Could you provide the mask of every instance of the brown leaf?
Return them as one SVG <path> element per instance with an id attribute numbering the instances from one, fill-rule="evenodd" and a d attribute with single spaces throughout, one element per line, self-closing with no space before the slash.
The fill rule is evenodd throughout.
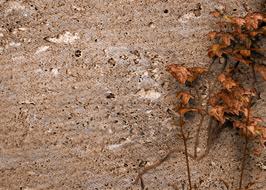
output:
<path id="1" fill-rule="evenodd" d="M 179 114 L 182 115 L 183 115 L 188 112 L 199 112 L 199 110 L 195 108 L 179 108 L 178 111 Z"/>
<path id="2" fill-rule="evenodd" d="M 223 106 L 216 106 L 210 109 L 212 110 L 209 111 L 209 115 L 212 116 L 218 121 L 222 124 L 225 122 L 224 111 L 225 110 Z"/>
<path id="3" fill-rule="evenodd" d="M 187 82 L 188 77 L 193 77 L 193 76 L 185 67 L 177 65 L 178 64 L 172 64 L 167 66 L 167 71 L 181 84 L 185 84 L 186 80 Z"/>
<path id="4" fill-rule="evenodd" d="M 222 73 L 222 75 L 221 73 L 218 77 L 218 80 L 222 83 L 223 87 L 230 91 L 231 88 L 232 90 L 232 88 L 237 86 L 237 84 L 230 76 L 226 76 L 226 75 Z"/>
<path id="5" fill-rule="evenodd" d="M 253 38 L 254 37 L 258 35 L 258 34 L 262 34 L 264 32 L 260 30 L 256 30 L 258 31 L 251 31 L 250 34 Z"/>
<path id="6" fill-rule="evenodd" d="M 261 64 L 257 64 L 255 65 L 255 69 L 259 74 L 260 72 L 261 77 L 262 75 L 263 80 L 266 80 L 266 66 Z"/>
<path id="7" fill-rule="evenodd" d="M 214 17 L 220 17 L 222 14 L 217 10 L 215 11 L 210 12 L 210 16 L 211 15 Z"/>
<path id="8" fill-rule="evenodd" d="M 245 24 L 245 20 L 242 18 L 234 17 L 233 20 L 234 23 L 239 26 L 243 26 Z"/>
<path id="9" fill-rule="evenodd" d="M 240 113 L 244 113 L 242 114 L 247 115 L 247 108 L 249 104 L 251 97 L 255 95 L 255 94 L 252 90 L 242 88 L 238 86 L 233 88 L 229 91 L 225 89 L 221 90 L 220 92 L 213 95 L 209 100 L 209 104 L 213 106 L 214 107 L 218 105 L 224 107 L 226 113 L 228 113 L 236 115 L 240 115 Z"/>
<path id="10" fill-rule="evenodd" d="M 214 31 L 213 32 L 209 32 L 208 34 L 208 38 L 211 40 L 214 40 L 216 37 L 218 33 Z"/>
<path id="11" fill-rule="evenodd" d="M 231 44 L 231 40 L 234 40 L 234 38 L 231 34 L 225 33 L 221 35 L 221 38 L 223 42 L 226 46 L 230 46 Z"/>
<path id="12" fill-rule="evenodd" d="M 253 13 L 252 16 L 254 19 L 259 20 L 259 21 L 264 19 L 264 15 L 260 13 Z"/>
<path id="13" fill-rule="evenodd" d="M 192 81 L 196 80 L 199 76 L 208 71 L 206 68 L 198 67 L 190 67 L 192 68 L 188 68 L 188 70 L 191 74 L 192 72 L 192 76 L 190 76 L 188 77 L 188 81 L 192 82 Z"/>
<path id="14" fill-rule="evenodd" d="M 247 136 L 254 137 L 259 136 L 263 138 L 266 133 L 266 128 L 263 127 L 258 124 L 260 122 L 262 122 L 262 119 L 260 118 L 250 116 L 250 118 L 248 124 L 246 123 L 248 122 L 238 121 L 234 121 L 233 124 L 234 127 L 241 129 L 244 135 L 249 135 Z"/>
<path id="15" fill-rule="evenodd" d="M 211 58 L 216 56 L 221 57 L 223 53 L 222 48 L 224 47 L 219 44 L 213 44 L 209 50 L 208 52 L 208 56 L 211 57 Z"/>
<path id="16" fill-rule="evenodd" d="M 263 20 L 264 18 L 262 14 L 258 13 L 251 13 L 253 14 L 248 14 L 245 18 L 246 26 L 248 30 L 253 29 L 251 28 L 256 29 L 259 27 L 259 22 Z"/>
<path id="17" fill-rule="evenodd" d="M 242 55 L 238 54 L 234 54 L 232 57 L 232 59 L 236 60 L 234 61 L 239 61 L 241 63 L 248 65 L 252 63 L 250 60 L 244 59 Z"/>
<path id="18" fill-rule="evenodd" d="M 251 53 L 251 51 L 249 50 L 240 50 L 240 54 L 245 57 L 250 57 Z"/>
<path id="19" fill-rule="evenodd" d="M 238 17 L 234 17 L 224 16 L 225 20 L 230 23 L 234 24 L 240 27 L 244 25 L 246 22 L 246 20 L 242 18 Z"/>
<path id="20" fill-rule="evenodd" d="M 181 99 L 181 103 L 184 105 L 188 104 L 189 100 L 194 97 L 192 95 L 191 96 L 189 92 L 183 91 L 181 93 L 180 91 L 177 95 L 178 100 L 180 98 Z"/>
<path id="21" fill-rule="evenodd" d="M 234 127 L 237 128 L 242 129 L 246 127 L 244 126 L 246 126 L 244 122 L 238 121 L 234 121 L 233 124 Z"/>

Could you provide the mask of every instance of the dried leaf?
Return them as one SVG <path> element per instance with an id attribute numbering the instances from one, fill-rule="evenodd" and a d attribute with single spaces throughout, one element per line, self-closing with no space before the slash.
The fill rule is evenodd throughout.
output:
<path id="1" fill-rule="evenodd" d="M 246 20 L 242 18 L 238 17 L 234 17 L 224 16 L 225 20 L 230 23 L 235 24 L 240 27 L 242 27 L 246 22 Z"/>
<path id="2" fill-rule="evenodd" d="M 239 26 L 243 26 L 245 24 L 245 20 L 242 18 L 234 17 L 233 20 L 235 24 Z"/>
<path id="3" fill-rule="evenodd" d="M 209 104 L 213 106 L 214 107 L 219 106 L 223 106 L 225 110 L 226 113 L 229 113 L 235 115 L 240 115 L 240 113 L 244 113 L 242 114 L 247 115 L 247 108 L 249 104 L 251 97 L 255 95 L 255 94 L 252 90 L 242 88 L 238 86 L 233 88 L 232 87 L 231 91 L 225 90 L 227 89 L 222 90 L 214 95 L 209 99 Z"/>
<path id="4" fill-rule="evenodd" d="M 224 112 L 225 110 L 223 106 L 216 106 L 210 109 L 212 110 L 209 111 L 209 115 L 212 116 L 218 121 L 222 124 L 225 122 Z"/>
<path id="5" fill-rule="evenodd" d="M 178 111 L 179 114 L 182 115 L 183 115 L 188 112 L 199 112 L 199 110 L 195 108 L 179 108 Z"/>
<path id="6" fill-rule="evenodd" d="M 234 38 L 231 34 L 225 33 L 221 35 L 221 38 L 223 42 L 226 46 L 230 46 L 231 44 L 231 40 L 234 40 Z"/>
<path id="7" fill-rule="evenodd" d="M 223 87 L 230 91 L 231 88 L 232 90 L 232 88 L 237 86 L 237 84 L 230 76 L 226 76 L 226 75 L 222 73 L 222 75 L 221 73 L 218 77 L 218 80 L 222 83 Z"/>
<path id="8" fill-rule="evenodd" d="M 255 19 L 260 21 L 264 19 L 264 15 L 263 15 L 260 13 L 253 13 L 252 15 L 254 19 Z"/>
<path id="9" fill-rule="evenodd" d="M 261 77 L 262 75 L 263 80 L 266 80 L 266 66 L 261 64 L 257 64 L 255 65 L 255 69 L 259 74 L 260 72 Z"/>
<path id="10" fill-rule="evenodd" d="M 209 50 L 208 52 L 208 56 L 211 57 L 211 58 L 216 56 L 221 57 L 223 53 L 222 48 L 224 47 L 219 44 L 213 44 Z"/>
<path id="11" fill-rule="evenodd" d="M 250 57 L 251 53 L 251 51 L 249 50 L 240 50 L 240 54 L 245 57 Z"/>
<path id="12" fill-rule="evenodd" d="M 234 54 L 232 57 L 235 61 L 239 61 L 241 63 L 249 65 L 252 63 L 250 60 L 244 59 L 242 55 L 238 54 Z"/>
<path id="13" fill-rule="evenodd" d="M 251 13 L 253 14 L 249 14 L 245 17 L 246 25 L 247 29 L 249 30 L 253 28 L 253 29 L 257 29 L 259 26 L 259 22 L 263 20 L 264 18 L 262 14 L 258 13 Z"/>
<path id="14" fill-rule="evenodd" d="M 217 10 L 215 11 L 210 12 L 210 16 L 211 15 L 214 17 L 220 17 L 222 14 Z"/>
<path id="15" fill-rule="evenodd" d="M 191 96 L 189 92 L 183 91 L 181 93 L 180 91 L 177 95 L 177 98 L 180 99 L 181 99 L 181 103 L 184 105 L 188 104 L 189 100 L 194 97 L 192 95 Z"/>
<path id="16" fill-rule="evenodd" d="M 181 84 L 185 84 L 186 80 L 187 82 L 188 77 L 193 77 L 193 76 L 185 67 L 177 65 L 178 64 L 172 64 L 167 66 L 167 71 Z"/>
<path id="17" fill-rule="evenodd" d="M 214 40 L 216 37 L 218 33 L 214 31 L 213 32 L 209 32 L 208 34 L 208 38 L 211 40 Z"/>
<path id="18" fill-rule="evenodd" d="M 258 35 L 258 34 L 262 34 L 264 32 L 262 31 L 251 31 L 250 34 L 250 36 L 254 37 Z"/>
<path id="19" fill-rule="evenodd" d="M 198 67 L 190 67 L 192 68 L 188 68 L 188 70 L 191 74 L 192 72 L 192 76 L 190 76 L 188 77 L 188 81 L 192 82 L 192 81 L 196 80 L 199 76 L 208 71 L 206 68 Z"/>
<path id="20" fill-rule="evenodd" d="M 260 118 L 250 116 L 249 123 L 247 124 L 246 122 L 240 121 L 235 121 L 233 122 L 233 126 L 242 130 L 243 134 L 248 135 L 250 137 L 254 137 L 259 136 L 263 138 L 266 137 L 266 128 L 263 127 L 258 124 L 260 122 L 262 122 L 262 119 Z"/>

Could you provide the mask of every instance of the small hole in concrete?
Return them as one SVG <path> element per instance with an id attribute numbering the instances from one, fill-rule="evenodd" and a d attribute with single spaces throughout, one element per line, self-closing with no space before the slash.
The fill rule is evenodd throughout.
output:
<path id="1" fill-rule="evenodd" d="M 78 57 L 82 56 L 81 55 L 81 50 L 76 50 L 75 52 L 75 56 Z"/>
<path id="2" fill-rule="evenodd" d="M 114 97 L 116 96 L 112 93 L 108 93 L 106 97 L 108 99 L 116 98 Z"/>
<path id="3" fill-rule="evenodd" d="M 170 11 L 167 9 L 165 9 L 164 12 L 166 14 Z"/>
<path id="4" fill-rule="evenodd" d="M 233 9 L 233 11 L 237 11 L 237 9 Z"/>

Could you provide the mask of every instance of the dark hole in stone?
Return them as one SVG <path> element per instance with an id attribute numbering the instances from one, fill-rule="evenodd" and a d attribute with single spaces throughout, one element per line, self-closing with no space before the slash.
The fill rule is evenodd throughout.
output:
<path id="1" fill-rule="evenodd" d="M 95 39 L 95 43 L 96 42 L 99 40 Z"/>
<path id="2" fill-rule="evenodd" d="M 75 56 L 78 57 L 82 56 L 81 55 L 81 50 L 76 50 L 75 52 Z"/>
<path id="3" fill-rule="evenodd" d="M 124 166 L 125 167 L 127 167 L 129 165 L 125 163 Z"/>
<path id="4" fill-rule="evenodd" d="M 115 98 L 115 95 L 112 93 L 108 93 L 110 94 L 107 94 L 106 98 L 110 99 Z"/>
<path id="5" fill-rule="evenodd" d="M 233 11 L 237 11 L 237 9 L 233 9 Z"/>
<path id="6" fill-rule="evenodd" d="M 167 9 L 165 9 L 164 12 L 166 14 L 170 11 Z"/>
<path id="7" fill-rule="evenodd" d="M 113 66 L 115 66 L 116 62 L 113 58 L 110 58 L 108 61 L 108 63 L 112 65 Z"/>

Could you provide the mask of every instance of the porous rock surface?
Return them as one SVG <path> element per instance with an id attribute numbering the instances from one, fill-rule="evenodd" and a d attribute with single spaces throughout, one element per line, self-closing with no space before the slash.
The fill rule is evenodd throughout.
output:
<path id="1" fill-rule="evenodd" d="M 143 168 L 154 163 L 168 153 L 171 148 L 182 149 L 182 140 L 178 137 L 175 116 L 168 110 L 174 107 L 177 84 L 165 70 L 166 65 L 172 63 L 184 64 L 188 66 L 205 66 L 211 62 L 205 53 L 210 43 L 205 34 L 218 28 L 209 12 L 215 9 L 225 9 L 232 15 L 244 15 L 248 9 L 254 11 L 262 9 L 265 2 L 248 0 L 243 1 L 235 0 L 93 0 L 86 1 L 70 0 L 0 0 L 0 190 L 78 189 L 91 190 L 111 189 L 115 190 L 126 189 L 141 189 L 140 184 L 133 184 L 134 179 Z M 243 140 L 233 129 L 225 129 L 221 133 L 207 157 L 199 161 L 191 160 L 192 182 L 201 185 L 201 189 L 221 190 L 226 188 L 220 179 L 225 181 L 234 189 L 238 184 Z M 175 151 L 167 161 L 143 176 L 145 187 L 149 189 L 173 189 L 173 184 L 181 189 L 187 177 L 183 151 Z M 265 161 L 265 153 L 260 157 L 250 157 L 243 184 L 256 181 L 255 189 L 264 190 L 266 186 Z M 263 116 L 265 112 L 265 102 L 261 100 L 258 109 Z M 206 142 L 206 134 L 202 133 L 201 140 Z"/>

